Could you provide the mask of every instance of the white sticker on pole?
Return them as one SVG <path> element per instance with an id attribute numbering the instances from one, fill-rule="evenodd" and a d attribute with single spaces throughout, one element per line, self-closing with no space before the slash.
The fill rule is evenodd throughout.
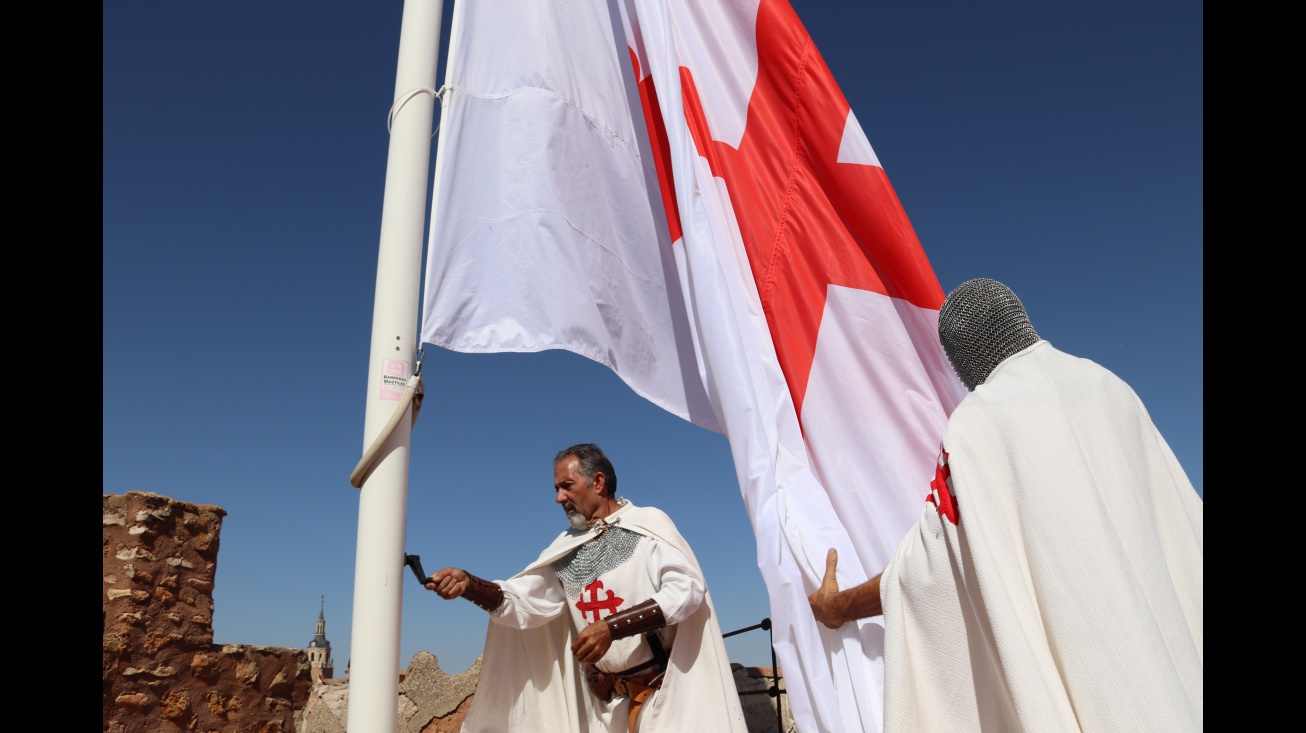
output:
<path id="1" fill-rule="evenodd" d="M 400 400 L 407 385 L 409 374 L 409 364 L 406 360 L 391 358 L 384 358 L 382 366 L 382 383 L 379 398 L 385 400 Z"/>

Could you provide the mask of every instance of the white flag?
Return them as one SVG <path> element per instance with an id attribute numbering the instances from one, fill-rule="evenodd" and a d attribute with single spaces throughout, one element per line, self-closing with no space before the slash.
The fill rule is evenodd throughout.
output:
<path id="1" fill-rule="evenodd" d="M 878 617 L 830 631 L 814 621 L 806 600 L 822 579 L 827 548 L 838 548 L 840 587 L 858 584 L 883 569 L 925 501 L 946 417 L 964 394 L 939 345 L 935 325 L 944 294 L 865 135 L 803 26 L 786 0 L 585 0 L 565 4 L 502 0 L 456 5 L 442 118 L 421 340 L 458 351 L 530 351 L 564 347 L 608 365 L 638 393 L 677 415 L 727 435 L 757 543 L 757 561 L 769 591 L 775 648 L 797 724 L 804 732 L 881 730 L 883 628 Z"/>

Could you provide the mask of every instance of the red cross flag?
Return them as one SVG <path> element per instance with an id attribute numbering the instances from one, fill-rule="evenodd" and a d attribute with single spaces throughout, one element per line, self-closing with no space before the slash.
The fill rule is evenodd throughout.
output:
<path id="1" fill-rule="evenodd" d="M 611 367 L 635 392 L 687 420 L 727 435 L 771 604 L 775 646 L 795 720 L 802 731 L 880 731 L 883 629 L 879 617 L 829 630 L 814 621 L 805 597 L 821 583 L 827 548 L 838 548 L 841 588 L 857 584 L 883 569 L 920 512 L 920 497 L 935 475 L 940 435 L 951 411 L 965 394 L 938 343 L 936 324 L 944 294 L 866 135 L 788 0 L 580 0 L 569 3 L 501 0 L 455 6 L 442 113 L 422 329 L 422 342 L 468 352 L 568 349 Z"/>

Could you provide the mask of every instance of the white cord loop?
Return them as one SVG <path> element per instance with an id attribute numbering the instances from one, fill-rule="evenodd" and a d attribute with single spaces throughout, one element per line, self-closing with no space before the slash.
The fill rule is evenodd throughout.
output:
<path id="1" fill-rule="evenodd" d="M 387 122 L 387 129 L 388 133 L 392 133 L 392 127 L 394 119 L 400 110 L 410 99 L 419 94 L 429 94 L 440 101 L 442 110 L 444 105 L 444 96 L 449 88 L 447 84 L 438 91 L 427 87 L 412 89 L 400 96 L 392 105 L 389 112 Z M 432 134 L 432 138 L 438 133 L 439 125 L 435 129 Z"/>

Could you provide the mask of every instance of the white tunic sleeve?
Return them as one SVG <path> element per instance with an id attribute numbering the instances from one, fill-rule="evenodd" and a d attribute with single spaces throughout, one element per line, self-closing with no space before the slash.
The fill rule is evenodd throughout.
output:
<path id="1" fill-rule="evenodd" d="M 701 606 L 705 597 L 705 581 L 684 553 L 669 544 L 650 538 L 650 559 L 649 566 L 650 578 L 657 589 L 652 598 L 662 609 L 667 625 L 675 625 L 685 620 Z"/>
<path id="2" fill-rule="evenodd" d="M 551 567 L 543 567 L 508 580 L 495 581 L 504 592 L 503 603 L 489 615 L 492 622 L 515 628 L 526 629 L 538 627 L 567 610 L 567 603 L 564 593 Z"/>

